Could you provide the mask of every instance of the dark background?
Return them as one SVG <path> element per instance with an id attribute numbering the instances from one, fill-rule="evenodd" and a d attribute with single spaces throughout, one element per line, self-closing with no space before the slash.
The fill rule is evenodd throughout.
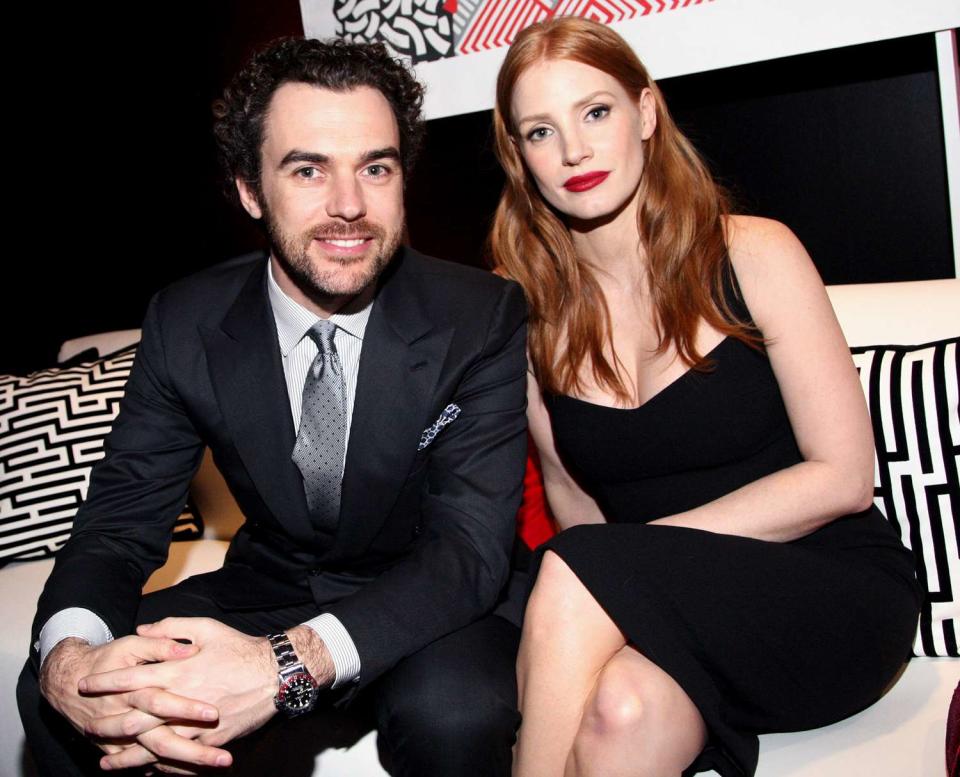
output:
<path id="1" fill-rule="evenodd" d="M 61 340 L 99 331 L 137 327 L 150 295 L 168 282 L 263 243 L 255 225 L 222 197 L 210 131 L 210 104 L 253 48 L 277 36 L 302 32 L 297 0 L 218 2 L 210 1 L 123 11 L 87 6 L 67 10 L 51 33 L 32 33 L 26 49 L 35 54 L 15 67 L 6 107 L 13 136 L 8 152 L 8 253 L 0 298 L 0 373 L 22 373 L 53 364 Z M 660 81 L 676 120 L 703 152 L 718 178 L 734 191 L 740 211 L 781 219 L 799 234 L 828 284 L 950 277 L 954 275 L 934 39 L 929 34 Z M 424 155 L 407 189 L 410 242 L 424 252 L 475 264 L 481 263 L 483 243 L 503 180 L 491 150 L 489 112 L 431 121 Z M 41 30 L 49 26 L 37 20 L 23 29 Z M 29 77 L 40 67 L 53 77 Z"/>

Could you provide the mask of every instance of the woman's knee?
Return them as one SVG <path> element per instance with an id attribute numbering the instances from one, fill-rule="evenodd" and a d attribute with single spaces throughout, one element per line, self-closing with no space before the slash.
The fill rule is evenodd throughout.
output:
<path id="1" fill-rule="evenodd" d="M 695 705 L 678 683 L 658 666 L 628 646 L 599 673 L 592 695 L 585 706 L 580 729 L 573 746 L 581 761 L 598 754 L 609 757 L 612 752 L 622 752 L 625 746 L 633 756 L 652 766 L 652 773 L 675 773 L 688 765 L 705 744 L 707 733 L 705 724 Z M 660 769 L 665 764 L 666 772 Z"/>
<path id="2" fill-rule="evenodd" d="M 646 720 L 654 714 L 657 701 L 656 694 L 652 693 L 614 661 L 600 672 L 593 691 L 584 709 L 582 731 L 594 737 L 618 737 L 641 730 Z"/>

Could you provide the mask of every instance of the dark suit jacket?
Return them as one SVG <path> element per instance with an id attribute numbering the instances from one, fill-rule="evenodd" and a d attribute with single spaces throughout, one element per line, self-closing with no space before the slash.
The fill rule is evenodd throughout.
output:
<path id="1" fill-rule="evenodd" d="M 72 538 L 61 552 L 39 602 L 33 638 L 52 613 L 69 606 L 85 607 L 99 614 L 117 637 L 131 632 L 144 580 L 165 560 L 173 525 L 206 444 L 246 517 L 215 580 L 214 599 L 224 609 L 266 608 L 314 600 L 318 610 L 336 614 L 353 638 L 362 662 L 361 686 L 368 683 L 408 654 L 485 614 L 495 603 L 506 580 L 525 457 L 525 306 L 519 287 L 485 272 L 428 258 L 404 247 L 382 277 L 364 337 L 342 492 L 340 524 L 333 535 L 316 528 L 308 516 L 300 474 L 290 458 L 295 439 L 274 321 L 266 290 L 266 262 L 263 253 L 233 259 L 165 289 L 150 302 L 134 367 L 102 461 L 94 469 L 87 501 L 78 513 Z M 453 402 L 463 411 L 424 451 L 417 451 L 421 434 Z"/>

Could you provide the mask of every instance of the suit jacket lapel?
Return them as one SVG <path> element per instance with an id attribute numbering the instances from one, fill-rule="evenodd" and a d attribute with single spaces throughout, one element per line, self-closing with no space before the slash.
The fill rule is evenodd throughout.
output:
<path id="1" fill-rule="evenodd" d="M 434 328 L 416 276 L 403 267 L 402 254 L 390 269 L 379 290 L 365 331 L 341 496 L 340 528 L 332 555 L 340 558 L 361 554 L 383 524 L 410 470 L 423 429 L 434 419 L 429 418 L 434 391 L 453 331 Z"/>
<path id="2" fill-rule="evenodd" d="M 279 349 L 275 322 L 266 291 L 266 262 L 262 262 L 252 272 L 218 329 L 203 331 L 210 375 L 220 408 L 239 454 L 260 495 L 274 515 L 292 535 L 304 541 L 313 540 L 313 530 L 309 520 L 301 478 L 290 458 L 295 440 L 295 434 Z"/>

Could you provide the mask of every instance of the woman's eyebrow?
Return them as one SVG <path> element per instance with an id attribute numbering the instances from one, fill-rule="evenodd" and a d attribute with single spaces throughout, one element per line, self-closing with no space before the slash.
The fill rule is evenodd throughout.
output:
<path id="1" fill-rule="evenodd" d="M 573 109 L 578 109 L 591 102 L 601 96 L 606 96 L 612 98 L 612 94 L 604 90 L 598 90 L 587 95 L 573 104 Z M 517 127 L 525 123 L 541 121 L 549 119 L 549 115 L 544 113 L 526 116 L 518 120 Z"/>

